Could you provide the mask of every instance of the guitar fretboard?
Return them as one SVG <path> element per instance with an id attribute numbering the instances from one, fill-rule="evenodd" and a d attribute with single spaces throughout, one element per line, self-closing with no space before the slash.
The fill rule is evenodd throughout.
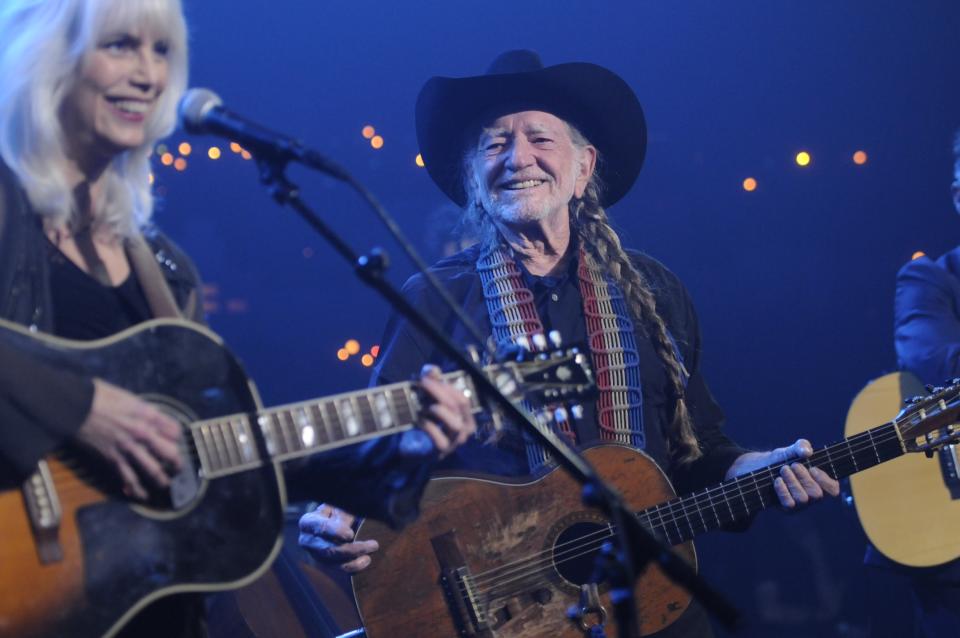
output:
<path id="1" fill-rule="evenodd" d="M 769 506 L 780 504 L 772 484 L 780 474 L 781 464 L 754 471 L 685 497 L 675 499 L 637 513 L 640 522 L 659 535 L 672 546 L 692 539 L 700 533 L 736 525 L 747 520 L 755 513 Z M 817 467 L 838 480 L 902 455 L 905 451 L 895 424 L 887 423 L 816 451 L 809 457 L 799 462 L 808 467 Z"/>
<path id="2" fill-rule="evenodd" d="M 236 414 L 191 424 L 192 437 L 203 475 L 210 479 L 257 467 L 264 462 L 257 441 L 257 432 L 262 435 L 270 461 L 284 461 L 347 445 L 387 434 L 401 432 L 415 426 L 421 407 L 416 383 L 403 382 L 267 409 L 255 415 Z M 461 371 L 443 375 L 447 382 L 466 393 L 474 413 L 481 410 L 470 377 Z"/>

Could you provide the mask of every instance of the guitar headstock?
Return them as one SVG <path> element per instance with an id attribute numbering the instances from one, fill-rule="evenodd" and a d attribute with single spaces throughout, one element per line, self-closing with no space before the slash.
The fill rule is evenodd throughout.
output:
<path id="1" fill-rule="evenodd" d="M 501 363 L 488 368 L 495 385 L 509 398 L 514 401 L 525 399 L 537 403 L 548 403 L 579 400 L 590 397 L 595 390 L 595 382 L 589 356 L 576 348 L 568 348 L 545 352 L 531 354 L 524 360 Z"/>
<path id="2" fill-rule="evenodd" d="M 960 441 L 960 379 L 953 379 L 949 385 L 944 387 L 927 387 L 931 394 L 912 398 L 895 420 L 907 452 L 924 452 L 930 455 L 939 448 Z"/>

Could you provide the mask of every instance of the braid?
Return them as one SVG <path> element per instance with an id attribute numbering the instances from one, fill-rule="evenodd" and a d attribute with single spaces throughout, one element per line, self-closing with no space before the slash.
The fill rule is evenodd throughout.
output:
<path id="1" fill-rule="evenodd" d="M 675 401 L 673 420 L 666 433 L 668 449 L 673 459 L 683 464 L 694 461 L 702 455 L 684 397 L 684 383 L 682 367 L 663 320 L 656 310 L 656 300 L 649 286 L 623 249 L 618 237 L 610 225 L 605 211 L 599 202 L 599 186 L 594 178 L 588 185 L 583 198 L 571 202 L 571 221 L 588 254 L 599 264 L 604 264 L 628 303 L 632 314 L 652 339 L 657 353 L 664 366 L 673 389 Z"/>

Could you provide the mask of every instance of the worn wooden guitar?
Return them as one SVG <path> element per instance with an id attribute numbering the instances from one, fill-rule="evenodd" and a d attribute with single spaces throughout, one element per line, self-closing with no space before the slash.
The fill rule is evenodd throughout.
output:
<path id="1" fill-rule="evenodd" d="M 110 637 L 151 600 L 178 592 L 207 591 L 243 586 L 264 571 L 279 550 L 285 495 L 278 463 L 414 427 L 421 406 L 417 383 L 401 383 L 265 410 L 238 362 L 213 332 L 185 322 L 156 320 L 98 342 L 73 342 L 30 333 L 9 323 L 0 322 L 0 337 L 51 363 L 99 377 L 148 399 L 182 423 L 184 467 L 168 490 L 155 494 L 148 503 L 134 503 L 122 498 L 110 472 L 75 450 L 63 450 L 42 462 L 36 474 L 21 486 L 3 487 L 0 502 L 0 637 Z M 592 381 L 585 357 L 573 350 L 521 363 L 507 363 L 487 368 L 488 373 L 512 398 L 554 396 L 586 389 Z M 467 375 L 455 371 L 445 377 L 469 396 L 474 412 L 482 406 Z"/>
<path id="2" fill-rule="evenodd" d="M 373 521 L 363 523 L 357 536 L 379 540 L 380 548 L 370 568 L 353 577 L 354 592 L 368 638 L 416 637 L 579 638 L 585 633 L 565 618 L 568 607 L 579 605 L 581 586 L 589 582 L 594 554 L 614 533 L 602 515 L 581 505 L 578 486 L 564 472 L 556 470 L 537 480 L 517 483 L 495 477 L 440 477 L 432 479 L 426 491 L 419 520 L 399 534 Z M 693 539 L 697 534 L 742 522 L 760 509 L 779 503 L 772 486 L 781 468 L 773 465 L 678 499 L 664 474 L 648 456 L 627 447 L 604 445 L 584 453 L 602 475 L 621 492 L 642 523 L 695 565 Z M 960 386 L 949 387 L 911 406 L 892 421 L 816 451 L 806 462 L 839 479 L 911 452 L 934 450 L 959 438 L 960 432 L 951 425 L 960 416 Z M 676 620 L 689 604 L 689 595 L 671 583 L 657 568 L 650 567 L 641 575 L 636 590 L 642 635 L 659 631 Z M 603 620 L 611 606 L 605 592 L 600 603 L 585 610 L 590 623 Z"/>
<path id="3" fill-rule="evenodd" d="M 935 458 L 913 455 L 901 457 L 872 472 L 851 477 L 851 488 L 856 511 L 867 536 L 877 549 L 890 559 L 906 566 L 927 567 L 942 564 L 960 557 L 960 482 L 956 445 L 947 445 L 936 452 Z M 878 414 L 889 413 L 910 397 L 923 394 L 925 390 L 922 383 L 910 373 L 892 373 L 879 378 L 867 385 L 854 399 L 847 416 L 845 432 L 848 437 L 863 432 Z"/>

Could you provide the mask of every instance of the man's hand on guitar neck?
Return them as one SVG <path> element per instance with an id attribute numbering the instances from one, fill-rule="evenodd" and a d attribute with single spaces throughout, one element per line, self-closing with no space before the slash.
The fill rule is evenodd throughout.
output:
<path id="1" fill-rule="evenodd" d="M 421 386 L 429 399 L 419 417 L 420 428 L 430 439 L 422 445 L 401 446 L 401 454 L 418 463 L 428 461 L 428 457 L 444 458 L 469 439 L 477 430 L 469 401 L 463 393 L 442 379 L 439 368 L 427 364 L 421 372 Z M 347 573 L 354 573 L 368 567 L 372 561 L 370 555 L 380 547 L 375 540 L 355 541 L 355 516 L 331 505 L 323 504 L 314 511 L 304 515 L 299 522 L 299 543 L 318 561 L 337 564 Z"/>
<path id="2" fill-rule="evenodd" d="M 122 480 L 124 493 L 130 497 L 146 499 L 148 494 L 140 478 L 145 475 L 156 487 L 166 488 L 170 482 L 169 472 L 178 471 L 183 464 L 177 444 L 181 435 L 180 427 L 174 420 L 143 400 L 127 391 L 99 379 L 94 379 L 94 395 L 90 412 L 76 435 L 77 441 L 94 450 L 114 467 Z"/>
<path id="3" fill-rule="evenodd" d="M 839 482 L 815 466 L 809 469 L 800 462 L 789 463 L 793 459 L 803 459 L 812 455 L 812 445 L 805 439 L 799 439 L 792 445 L 765 452 L 752 452 L 746 453 L 737 458 L 725 474 L 725 479 L 733 478 L 768 466 L 782 464 L 780 475 L 774 482 L 774 489 L 783 508 L 789 510 L 820 500 L 826 495 L 836 497 L 839 493 Z"/>

